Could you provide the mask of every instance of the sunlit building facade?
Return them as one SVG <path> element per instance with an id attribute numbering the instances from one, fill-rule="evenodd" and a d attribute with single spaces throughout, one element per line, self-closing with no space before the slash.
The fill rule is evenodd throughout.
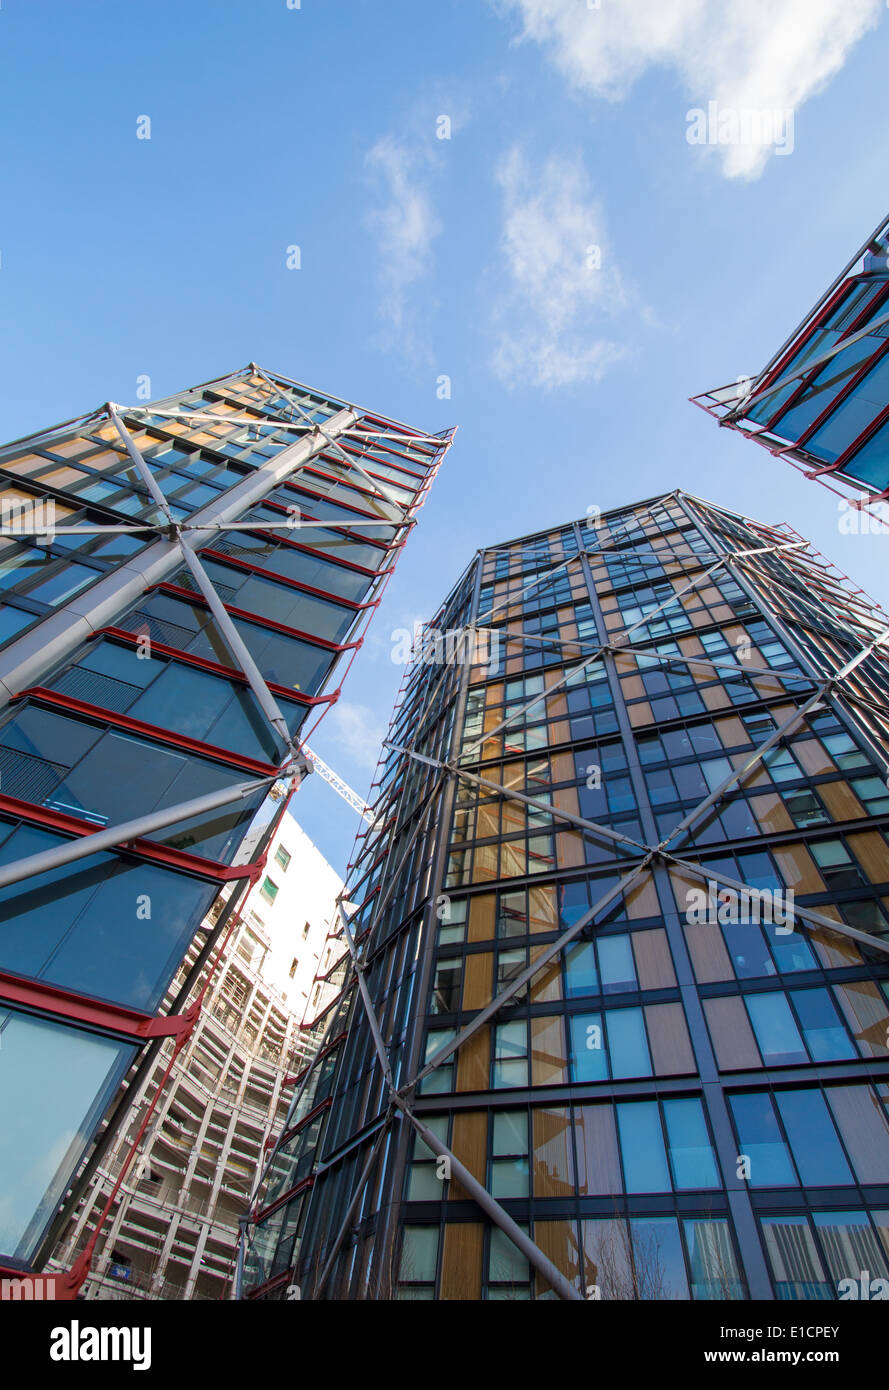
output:
<path id="1" fill-rule="evenodd" d="M 286 1299 L 837 1299 L 844 1278 L 889 1276 L 889 738 L 887 618 L 789 527 L 760 524 L 679 491 L 479 552 L 427 629 L 396 709 L 376 781 L 375 817 L 355 853 L 333 978 L 341 991 L 315 1023 L 316 1058 L 298 1079 L 282 1138 L 265 1171 L 242 1254 L 241 1297 Z"/>
<path id="2" fill-rule="evenodd" d="M 191 972 L 174 998 L 164 996 L 197 936 L 193 973 L 208 962 L 244 892 L 263 870 L 275 819 L 245 863 L 238 850 L 273 788 L 293 790 L 310 769 L 300 745 L 337 692 L 447 447 L 449 435 L 429 436 L 251 365 L 158 402 L 128 407 L 111 405 L 0 450 L 0 898 L 0 1266 L 13 1272 L 39 1270 L 114 1135 L 93 1144 L 105 1110 L 123 1081 L 139 1086 L 166 1037 L 184 1045 L 195 1019 L 183 1006 L 196 977 Z M 210 928 L 209 908 L 225 885 L 236 888 Z M 87 1272 L 82 1268 L 55 1288 L 70 1297 Z"/>
<path id="3" fill-rule="evenodd" d="M 879 530 L 889 517 L 889 240 L 889 221 L 886 217 L 762 370 L 693 399 L 724 425 L 733 428 L 833 490 L 849 506 L 867 509 Z M 854 518 L 844 524 L 851 530 Z"/>

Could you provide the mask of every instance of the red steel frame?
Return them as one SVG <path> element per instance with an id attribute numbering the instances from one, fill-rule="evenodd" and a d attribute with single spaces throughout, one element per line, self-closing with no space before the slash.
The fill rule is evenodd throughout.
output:
<path id="1" fill-rule="evenodd" d="M 803 374 L 788 399 L 761 424 L 744 414 L 748 404 L 777 382 L 816 333 L 823 328 L 841 302 L 861 280 L 861 271 L 854 269 L 868 250 L 889 256 L 889 249 L 881 239 L 889 228 L 887 216 L 810 313 L 755 379 L 745 399 L 719 399 L 727 388 L 701 393 L 689 399 L 724 426 L 734 429 L 767 449 L 775 457 L 784 458 L 808 478 L 818 481 L 856 510 L 870 509 L 877 503 L 889 500 L 889 486 L 878 491 L 842 472 L 869 439 L 889 421 L 889 402 L 831 464 L 806 451 L 807 442 L 889 352 L 889 339 L 874 350 L 855 370 L 849 380 L 796 439 L 780 442 L 780 421 L 801 400 L 819 372 L 829 365 L 822 362 Z M 889 281 L 843 329 L 839 343 L 866 328 L 868 322 L 889 306 Z M 831 485 L 835 479 L 846 491 Z M 873 512 L 884 523 L 888 519 Z"/>

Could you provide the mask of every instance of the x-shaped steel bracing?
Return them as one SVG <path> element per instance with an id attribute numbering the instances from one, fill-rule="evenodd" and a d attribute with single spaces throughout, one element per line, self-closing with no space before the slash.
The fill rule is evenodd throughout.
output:
<path id="1" fill-rule="evenodd" d="M 287 531 L 328 527 L 345 529 L 386 526 L 400 531 L 412 525 L 419 496 L 406 508 L 338 446 L 330 432 L 309 418 L 299 405 L 287 401 L 305 417 L 301 424 L 268 415 L 268 423 L 318 435 L 325 442 L 314 451 L 335 450 L 350 469 L 354 469 L 398 512 L 390 519 L 292 518 L 280 521 L 177 521 L 153 473 L 121 417 L 120 408 L 109 402 L 103 409 L 77 418 L 80 422 L 109 418 L 158 512 L 158 519 L 126 524 L 57 526 L 44 524 L 18 525 L 0 529 L 0 539 L 40 538 L 54 533 L 77 536 L 150 533 L 177 544 L 196 586 L 206 602 L 237 666 L 246 678 L 267 724 L 288 750 L 275 773 L 229 787 L 75 839 L 54 848 L 0 868 L 0 888 L 102 851 L 116 847 L 197 815 L 205 814 L 270 787 L 282 776 L 301 781 L 313 766 L 291 734 L 278 704 L 217 593 L 196 551 L 187 541 L 189 531 Z M 125 414 L 157 413 L 194 419 L 199 413 L 158 406 L 126 409 Z M 441 438 L 404 436 L 412 442 L 442 444 Z M 286 400 L 273 381 L 260 369 L 254 369 Z M 231 425 L 233 416 L 219 415 L 212 418 Z M 310 463 L 314 455 L 294 467 L 294 472 Z M 256 418 L 244 422 L 256 426 Z"/>
<path id="2" fill-rule="evenodd" d="M 806 547 L 808 542 L 777 542 L 771 545 L 725 554 L 622 633 L 622 640 L 594 644 L 594 650 L 547 689 L 511 712 L 497 725 L 472 741 L 452 761 L 434 758 L 387 739 L 386 745 L 399 754 L 438 770 L 440 778 L 460 780 L 525 806 L 594 837 L 600 837 L 643 855 L 640 861 L 599 897 L 592 907 L 547 946 L 449 1041 L 441 1046 L 407 1082 L 395 1088 L 386 1046 L 365 978 L 364 956 L 356 944 L 342 895 L 337 905 L 358 991 L 388 1095 L 389 1108 L 368 1157 L 314 1292 L 321 1295 L 343 1240 L 348 1233 L 395 1109 L 404 1115 L 429 1151 L 448 1160 L 451 1174 L 563 1300 L 582 1300 L 582 1295 L 447 1146 L 423 1124 L 413 1110 L 413 1098 L 420 1083 L 464 1046 L 610 906 L 621 899 L 657 861 L 703 882 L 712 881 L 739 894 L 749 891 L 743 882 L 675 853 L 696 823 L 757 767 L 765 755 L 791 735 L 827 695 L 840 690 L 851 673 L 873 652 L 889 644 L 889 628 L 882 629 L 830 678 L 816 682 L 804 675 L 741 666 L 732 662 L 635 651 L 624 644 L 631 635 L 734 560 Z M 689 664 L 817 685 L 814 691 L 656 845 L 645 844 L 606 826 L 557 808 L 548 800 L 527 795 L 472 772 L 461 763 L 489 740 L 569 683 L 606 651 L 664 661 L 666 665 Z M 787 910 L 794 923 L 839 934 L 888 956 L 889 942 L 858 930 L 817 911 L 788 901 Z M 368 943 L 410 850 L 428 816 L 420 815 L 364 937 Z M 488 619 L 580 557 L 580 553 L 524 586 L 482 615 Z M 512 633 L 513 638 L 539 643 L 547 641 L 538 634 Z M 429 807 L 443 784 L 437 779 L 429 793 Z M 315 1066 L 320 1049 L 304 1076 L 300 1095 Z M 478 630 L 478 620 L 465 626 L 467 631 Z M 440 686 L 437 682 L 427 708 Z"/>

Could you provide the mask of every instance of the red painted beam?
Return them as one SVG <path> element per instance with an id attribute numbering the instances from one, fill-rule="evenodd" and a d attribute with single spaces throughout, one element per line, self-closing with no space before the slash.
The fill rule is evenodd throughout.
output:
<path id="1" fill-rule="evenodd" d="M 255 881 L 263 866 L 259 861 L 233 866 L 158 844 L 143 837 L 102 853 L 124 853 L 214 882 L 223 883 L 239 879 Z M 71 836 L 79 837 L 95 833 L 101 827 L 59 811 L 5 795 L 0 794 L 0 812 L 20 820 Z"/>
<path id="2" fill-rule="evenodd" d="M 191 1030 L 198 1015 L 200 1005 L 194 1004 L 182 1015 L 158 1016 L 106 1002 L 41 981 L 33 980 L 0 970 L 0 997 L 9 1003 L 50 1013 L 54 1016 L 109 1032 L 123 1034 L 140 1043 L 157 1037 L 180 1036 Z"/>
<path id="3" fill-rule="evenodd" d="M 15 701 L 32 699 L 98 720 L 111 727 L 140 735 L 162 744 L 180 749 L 261 777 L 274 775 L 278 765 L 265 762 L 126 716 L 37 685 L 26 689 L 13 696 Z"/>

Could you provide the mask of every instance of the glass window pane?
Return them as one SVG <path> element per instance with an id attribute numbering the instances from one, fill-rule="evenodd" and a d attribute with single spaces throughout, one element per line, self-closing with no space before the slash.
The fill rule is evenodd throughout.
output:
<path id="1" fill-rule="evenodd" d="M 659 1218 L 635 1218 L 630 1221 L 637 1291 L 635 1296 L 640 1299 L 661 1301 L 688 1299 L 689 1295 L 684 1259 L 677 1221 L 672 1217 Z"/>
<path id="2" fill-rule="evenodd" d="M 495 1031 L 495 1045 L 493 1075 L 494 1088 L 526 1085 L 528 1078 L 527 1049 L 527 1025 L 523 1020 L 499 1025 Z"/>
<path id="3" fill-rule="evenodd" d="M 765 994 L 747 995 L 745 999 L 753 1028 L 766 1066 L 778 1066 L 807 1061 L 808 1059 L 787 999 L 781 992 Z"/>
<path id="4" fill-rule="evenodd" d="M 776 969 L 764 940 L 762 926 L 751 922 L 725 923 L 723 930 L 728 950 L 739 978 L 752 978 L 771 977 L 776 974 Z"/>
<path id="5" fill-rule="evenodd" d="M 0 745 L 25 755 L 52 764 L 53 781 L 62 775 L 98 741 L 103 731 L 98 726 L 74 720 L 31 706 L 20 711 L 0 729 Z M 9 795 L 19 795 L 10 776 L 10 765 L 6 760 L 3 772 L 4 791 Z M 31 784 L 32 800 L 42 784 Z M 39 771 L 32 763 L 29 767 L 32 776 Z"/>
<path id="6" fill-rule="evenodd" d="M 109 730 L 43 802 L 59 810 L 107 824 L 122 821 L 214 792 L 243 780 L 237 770 L 143 739 Z M 151 839 L 227 863 L 240 843 L 244 828 L 263 798 L 261 792 L 154 832 Z M 127 768 L 127 778 L 121 779 L 120 768 Z M 65 721 L 74 729 L 74 721 Z"/>
<path id="7" fill-rule="evenodd" d="M 843 1279 L 851 1278 L 858 1284 L 863 1274 L 882 1278 L 889 1274 L 889 1267 L 879 1241 L 872 1228 L 867 1213 L 861 1210 L 833 1212 L 819 1212 L 812 1214 L 817 1235 L 828 1271 L 836 1283 Z"/>
<path id="8" fill-rule="evenodd" d="M 889 1013 L 885 998 L 874 981 L 860 980 L 836 986 L 836 994 L 852 1033 L 862 1054 L 866 1057 L 886 1057 L 889 1053 Z"/>
<path id="9" fill-rule="evenodd" d="M 238 619 L 235 625 L 265 679 L 273 683 L 310 695 L 316 694 L 336 657 L 334 652 Z M 220 639 L 216 637 L 216 647 L 203 653 L 225 665 L 232 664 Z M 209 637 L 202 635 L 190 643 L 189 649 L 199 655 L 199 646 L 210 648 Z"/>
<path id="10" fill-rule="evenodd" d="M 54 606 L 63 603 L 100 576 L 98 571 L 66 560 L 57 572 L 42 582 L 26 588 L 28 597 Z"/>
<path id="11" fill-rule="evenodd" d="M 578 1170 L 577 1179 L 578 1192 L 582 1195 L 616 1194 L 623 1191 L 614 1115 L 612 1105 L 575 1106 L 575 1140 Z"/>
<path id="12" fill-rule="evenodd" d="M 536 1107 L 533 1112 L 534 1153 L 533 1158 L 535 1196 L 572 1198 L 575 1192 L 574 1157 L 571 1119 L 567 1108 L 548 1108 Z"/>
<path id="13" fill-rule="evenodd" d="M 576 1082 L 594 1081 L 608 1078 L 607 1062 L 601 1013 L 592 1014 L 572 1015 L 569 1019 L 572 1074 Z"/>
<path id="14" fill-rule="evenodd" d="M 462 958 L 438 961 L 433 982 L 430 1013 L 449 1013 L 458 1009 L 462 979 Z"/>
<path id="15" fill-rule="evenodd" d="M 792 991 L 790 996 L 796 1010 L 808 1048 L 814 1061 L 826 1061 L 837 1060 L 857 1056 L 856 1051 L 839 1017 L 829 992 L 826 988 Z"/>
<path id="16" fill-rule="evenodd" d="M 715 1162 L 700 1101 L 695 1098 L 664 1100 L 664 1115 L 675 1188 L 679 1190 L 715 1188 L 720 1186 Z"/>
<path id="17" fill-rule="evenodd" d="M 229 599 L 224 592 L 223 597 L 246 611 L 332 642 L 341 642 L 355 621 L 356 612 L 333 602 L 251 575 L 244 584 L 238 582 L 244 578 L 240 572 L 208 563 L 206 567 L 216 587 L 235 588 L 236 598 Z"/>
<path id="18" fill-rule="evenodd" d="M 735 1300 L 744 1298 L 744 1286 L 737 1266 L 728 1223 L 725 1219 L 685 1220 L 683 1226 L 691 1274 L 691 1286 L 692 1298 L 700 1300 Z"/>
<path id="19" fill-rule="evenodd" d="M 740 1155 L 747 1159 L 748 1179 L 752 1187 L 777 1187 L 797 1185 L 797 1177 L 786 1145 L 783 1139 L 770 1096 L 766 1092 L 731 1096 L 730 1103 L 737 1129 Z"/>
<path id="20" fill-rule="evenodd" d="M 871 1209 L 870 1213 L 880 1241 L 884 1254 L 889 1258 L 889 1210 L 877 1210 Z"/>
<path id="21" fill-rule="evenodd" d="M 5 604 L 0 611 L 0 642 L 5 642 L 31 623 L 36 621 L 37 615 Z"/>
<path id="22" fill-rule="evenodd" d="M 489 1267 L 489 1280 L 496 1282 L 527 1283 L 530 1278 L 530 1267 L 526 1258 L 500 1228 L 492 1227 L 490 1231 L 488 1269 Z"/>
<path id="23" fill-rule="evenodd" d="M 873 1089 L 869 1085 L 829 1086 L 826 1093 L 834 1118 L 856 1171 L 858 1179 L 863 1184 L 885 1183 L 889 1174 L 889 1120 L 885 1107 Z"/>
<path id="24" fill-rule="evenodd" d="M 566 984 L 566 995 L 570 998 L 598 992 L 598 977 L 593 943 L 580 942 L 571 946 L 565 956 Z"/>
<path id="25" fill-rule="evenodd" d="M 453 1061 L 449 1059 L 438 1065 L 420 1084 L 420 1093 L 425 1094 L 447 1092 L 453 1088 Z M 452 1028 L 446 1029 L 430 1029 L 427 1034 L 425 1046 L 424 1064 L 429 1062 L 438 1051 L 454 1038 L 456 1030 Z"/>
<path id="26" fill-rule="evenodd" d="M 281 744 L 271 733 L 252 693 L 221 678 L 176 662 L 169 662 L 158 678 L 130 707 L 129 712 L 133 717 L 191 738 L 253 757 L 275 760 Z"/>
<path id="27" fill-rule="evenodd" d="M 491 1187 L 492 1195 L 497 1198 L 519 1198 L 528 1196 L 530 1189 L 529 1163 L 527 1158 L 510 1158 L 508 1159 L 495 1159 L 491 1166 Z"/>
<path id="28" fill-rule="evenodd" d="M 493 1119 L 492 1150 L 495 1155 L 528 1154 L 528 1116 L 525 1110 L 495 1112 Z"/>
<path id="29" fill-rule="evenodd" d="M 132 1046 L 87 1032 L 7 1010 L 0 1010 L 0 1192 L 0 1249 L 24 1261 L 32 1255 L 97 1124 L 135 1051 Z"/>
<path id="30" fill-rule="evenodd" d="M 630 1103 L 617 1104 L 618 1126 L 627 1193 L 672 1191 L 664 1145 L 660 1119 L 656 1102 Z"/>
<path id="31" fill-rule="evenodd" d="M 815 968 L 816 962 L 810 946 L 802 933 L 797 931 L 787 933 L 786 928 L 780 928 L 774 924 L 765 924 L 763 928 L 766 934 L 771 950 L 779 971 L 786 973 Z"/>
<path id="32" fill-rule="evenodd" d="M 822 1093 L 814 1089 L 778 1092 L 776 1096 L 778 1107 L 799 1172 L 804 1186 L 827 1186 L 851 1184 L 854 1180 L 848 1166 Z"/>
<path id="33" fill-rule="evenodd" d="M 642 1009 L 623 1009 L 606 1011 L 607 1032 L 613 1078 L 651 1075 L 651 1065 L 643 1018 Z"/>
<path id="34" fill-rule="evenodd" d="M 636 975 L 629 934 L 601 937 L 597 943 L 603 992 L 629 991 L 636 988 Z"/>
<path id="35" fill-rule="evenodd" d="M 156 1008 L 201 919 L 215 897 L 216 886 L 148 863 L 135 864 L 112 854 L 97 854 L 0 890 L 0 966 L 15 973 L 39 978 L 69 989 L 148 1011 Z M 24 825 L 16 829 L 0 848 L 0 865 L 64 844 L 64 838 Z"/>
<path id="36" fill-rule="evenodd" d="M 584 1286 L 587 1290 L 592 1285 L 599 1289 L 601 1300 L 630 1300 L 637 1297 L 627 1222 L 619 1219 L 583 1220 L 581 1226 L 584 1255 Z"/>
<path id="37" fill-rule="evenodd" d="M 767 1253 L 778 1298 L 782 1300 L 821 1300 L 834 1298 L 834 1287 L 826 1281 L 823 1269 L 807 1219 L 803 1216 L 784 1216 L 763 1219 L 762 1226 Z"/>
<path id="38" fill-rule="evenodd" d="M 399 1274 L 400 1280 L 433 1282 L 436 1276 L 439 1234 L 439 1228 L 435 1226 L 406 1226 L 403 1235 Z"/>

